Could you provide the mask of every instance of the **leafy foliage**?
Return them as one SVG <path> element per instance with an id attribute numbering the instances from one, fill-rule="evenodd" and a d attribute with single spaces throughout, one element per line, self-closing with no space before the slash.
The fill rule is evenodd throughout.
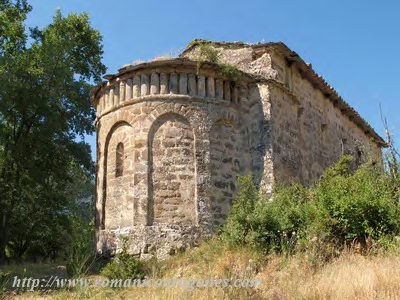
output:
<path id="1" fill-rule="evenodd" d="M 329 176 L 329 169 L 326 176 L 324 177 L 314 191 L 316 198 L 325 211 L 324 213 L 326 217 L 324 224 L 326 229 L 331 236 L 335 236 L 339 241 L 356 240 L 365 243 L 368 237 L 376 239 L 389 234 L 397 234 L 400 225 L 399 210 L 399 204 L 395 200 L 394 196 L 396 192 L 389 176 L 378 169 L 374 168 L 362 167 L 354 173 L 348 175 L 348 168 L 341 174 Z"/>
<path id="2" fill-rule="evenodd" d="M 109 262 L 101 271 L 101 275 L 110 279 L 143 279 L 145 271 L 144 270 L 144 266 L 143 262 L 128 253 L 127 249 L 128 245 L 128 240 L 124 238 L 123 242 L 122 251 L 116 255 L 113 261 Z"/>
<path id="3" fill-rule="evenodd" d="M 392 177 L 382 169 L 367 164 L 355 171 L 351 171 L 352 157 L 344 156 L 337 164 L 327 169 L 321 179 L 315 186 L 308 188 L 295 184 L 288 187 L 277 187 L 272 200 L 265 199 L 257 193 L 250 175 L 239 178 L 239 192 L 223 232 L 223 236 L 231 245 L 251 244 L 266 251 L 281 251 L 289 253 L 296 250 L 314 247 L 315 243 L 332 244 L 336 249 L 340 249 L 349 244 L 358 243 L 365 248 L 369 242 L 390 239 L 399 234 L 400 226 L 400 208 L 398 200 L 398 182 L 394 182 Z"/>
<path id="4" fill-rule="evenodd" d="M 24 22 L 31 8 L 26 1 L 0 0 L 0 80 L 2 84 L 0 91 L 0 207 L 0 261 L 4 259 L 6 247 L 18 259 L 31 247 L 38 250 L 51 247 L 60 248 L 62 241 L 52 237 L 62 236 L 58 233 L 69 226 L 68 214 L 70 199 L 66 192 L 71 185 L 77 170 L 82 170 L 82 176 L 91 180 L 94 170 L 89 145 L 78 140 L 94 131 L 93 121 L 95 113 L 89 102 L 90 82 L 98 81 L 105 68 L 101 61 L 102 54 L 101 37 L 98 31 L 92 29 L 87 14 L 63 16 L 59 10 L 54 17 L 52 23 L 43 29 L 33 28 L 26 30 Z"/>

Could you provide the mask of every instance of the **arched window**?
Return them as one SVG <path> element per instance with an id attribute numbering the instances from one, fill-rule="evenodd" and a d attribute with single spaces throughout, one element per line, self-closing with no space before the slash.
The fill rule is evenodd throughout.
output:
<path id="1" fill-rule="evenodd" d="M 124 161 L 124 147 L 123 143 L 118 143 L 116 150 L 116 177 L 119 177 L 123 175 Z"/>

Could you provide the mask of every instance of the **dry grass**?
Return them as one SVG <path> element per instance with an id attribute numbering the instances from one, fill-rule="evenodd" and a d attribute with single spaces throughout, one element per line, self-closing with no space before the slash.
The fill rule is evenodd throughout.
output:
<path id="1" fill-rule="evenodd" d="M 26 277 L 39 278 L 44 276 L 51 276 L 51 275 L 55 276 L 64 277 L 67 275 L 65 266 L 61 264 L 49 263 L 24 263 L 18 264 L 14 263 L 9 265 L 0 265 L 0 273 L 10 273 L 17 276 L 22 277 Z"/>
<path id="2" fill-rule="evenodd" d="M 153 58 L 153 59 L 148 60 L 151 61 L 149 62 L 156 61 L 169 60 L 175 58 L 177 58 L 179 55 L 183 50 L 181 49 L 171 49 L 167 52 L 163 53 L 163 54 Z"/>
<path id="3" fill-rule="evenodd" d="M 312 259 L 305 255 L 298 255 L 290 257 L 274 255 L 266 257 L 248 248 L 230 250 L 217 242 L 211 242 L 191 251 L 177 256 L 168 261 L 155 264 L 150 276 L 156 278 L 191 278 L 195 279 L 216 278 L 257 278 L 263 282 L 258 289 L 212 288 L 201 288 L 192 290 L 180 288 L 142 288 L 120 289 L 77 289 L 73 291 L 59 291 L 46 295 L 28 293 L 22 294 L 19 298 L 41 297 L 59 299 L 87 298 L 98 299 L 222 299 L 400 299 L 400 255 L 395 253 L 366 256 L 352 253 L 344 253 L 334 260 L 328 263 L 316 265 Z"/>
<path id="4" fill-rule="evenodd" d="M 347 253 L 342 255 L 334 261 L 326 264 L 315 270 L 306 260 L 299 257 L 291 258 L 283 268 L 280 263 L 280 259 L 277 258 L 271 262 L 257 275 L 263 281 L 263 286 L 260 290 L 261 296 L 265 298 L 282 299 L 396 299 L 400 298 L 400 257 L 391 255 L 386 257 L 364 257 L 360 255 Z"/>
<path id="5" fill-rule="evenodd" d="M 157 61 L 169 60 L 173 58 L 174 57 L 166 55 L 162 55 L 160 56 L 155 57 L 149 61 L 152 61 L 150 62 Z"/>

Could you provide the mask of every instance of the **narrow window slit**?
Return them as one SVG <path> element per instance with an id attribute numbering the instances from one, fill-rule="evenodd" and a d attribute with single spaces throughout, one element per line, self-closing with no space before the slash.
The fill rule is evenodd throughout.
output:
<path id="1" fill-rule="evenodd" d="M 118 143 L 116 151 L 116 177 L 119 177 L 123 175 L 124 161 L 124 147 L 123 143 Z"/>

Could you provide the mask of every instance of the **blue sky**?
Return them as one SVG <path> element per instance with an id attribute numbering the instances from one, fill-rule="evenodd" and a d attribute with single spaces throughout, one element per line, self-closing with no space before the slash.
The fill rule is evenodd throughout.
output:
<path id="1" fill-rule="evenodd" d="M 33 10 L 28 20 L 28 25 L 42 27 L 50 23 L 56 9 L 60 8 L 63 14 L 74 12 L 87 12 L 91 18 L 92 25 L 102 33 L 104 45 L 104 63 L 108 68 L 108 73 L 115 73 L 119 67 L 137 60 L 147 60 L 165 54 L 177 54 L 190 41 L 196 38 L 213 40 L 255 42 L 282 41 L 295 51 L 331 84 L 376 130 L 380 135 L 384 134 L 379 112 L 379 103 L 381 103 L 391 129 L 396 136 L 396 143 L 400 146 L 400 97 L 398 91 L 400 87 L 400 61 L 398 55 L 400 44 L 400 1 L 391 0 L 387 1 L 356 0 L 352 1 L 324 1 L 320 0 L 296 1 L 279 1 L 193 0 L 187 1 L 118 0 L 114 1 L 92 0 L 30 0 Z M 94 137 L 88 138 L 94 152 Z"/>

